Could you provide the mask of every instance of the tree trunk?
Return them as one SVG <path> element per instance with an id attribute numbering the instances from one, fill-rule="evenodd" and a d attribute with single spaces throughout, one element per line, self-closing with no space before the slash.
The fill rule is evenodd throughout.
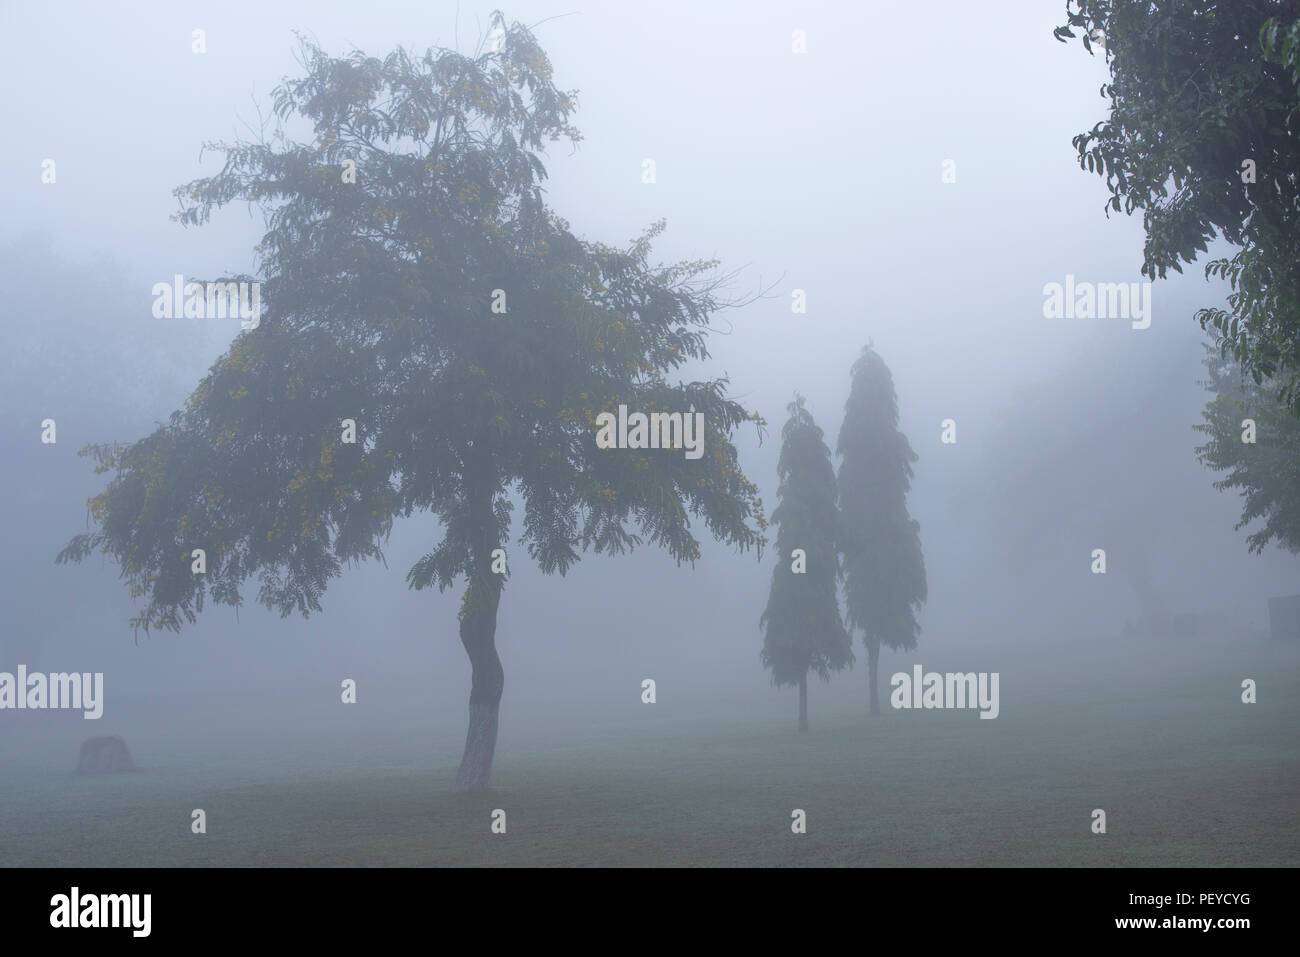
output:
<path id="1" fill-rule="evenodd" d="M 465 748 L 452 791 L 463 792 L 487 789 L 489 783 L 498 731 L 499 705 L 504 687 L 504 670 L 495 646 L 495 635 L 503 578 L 491 570 L 491 550 L 496 547 L 497 529 L 492 507 L 494 482 L 478 462 L 479 467 L 471 473 L 477 479 L 471 483 L 470 506 L 475 532 L 468 586 L 460 614 L 460 637 L 472 666 L 472 683 L 469 704 L 469 722 Z"/>
<path id="2" fill-rule="evenodd" d="M 807 678 L 806 674 L 800 677 L 799 690 L 799 732 L 808 732 L 807 709 Z"/>
<path id="3" fill-rule="evenodd" d="M 878 639 L 867 638 L 870 691 L 870 714 L 880 714 L 878 680 L 878 663 L 880 648 L 880 643 Z"/>
<path id="4" fill-rule="evenodd" d="M 498 729 L 498 712 L 504 686 L 504 671 L 495 646 L 496 615 L 500 594 L 499 588 L 475 589 L 471 583 L 465 614 L 460 621 L 460 636 L 472 665 L 472 684 L 469 705 L 469 723 L 465 747 L 453 791 L 463 792 L 488 788 Z"/>

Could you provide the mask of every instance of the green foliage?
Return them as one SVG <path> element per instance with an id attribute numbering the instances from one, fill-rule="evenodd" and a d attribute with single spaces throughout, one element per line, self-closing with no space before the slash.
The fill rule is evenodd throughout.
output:
<path id="1" fill-rule="evenodd" d="M 839 541 L 845 586 L 846 620 L 850 628 L 862 629 L 867 646 L 883 644 L 894 649 L 914 649 L 920 629 L 915 617 L 928 595 L 918 523 L 909 517 L 906 501 L 917 457 L 906 437 L 898 429 L 897 399 L 891 373 L 881 357 L 868 345 L 853 366 L 851 388 L 836 449 L 842 458 L 838 479 L 841 520 Z"/>
<path id="2" fill-rule="evenodd" d="M 783 443 L 778 465 L 780 501 L 771 518 L 778 527 L 776 546 L 777 558 L 768 603 L 759 623 L 765 634 L 760 658 L 778 686 L 798 685 L 810 670 L 828 681 L 832 670 L 840 670 L 853 662 L 851 638 L 843 626 L 837 598 L 839 571 L 835 545 L 837 520 L 835 475 L 822 430 L 816 425 L 801 396 L 787 406 L 790 418 L 783 429 Z M 802 548 L 806 554 L 806 571 L 796 574 L 791 567 L 791 553 Z"/>
<path id="3" fill-rule="evenodd" d="M 1208 262 L 1206 276 L 1227 278 L 1231 287 L 1227 309 L 1208 307 L 1197 311 L 1198 321 L 1256 382 L 1273 377 L 1281 400 L 1300 413 L 1300 121 L 1300 5 L 1294 0 L 1235 0 L 1231 3 L 1150 3 L 1145 0 L 1067 0 L 1067 24 L 1054 31 L 1059 40 L 1079 36 L 1090 53 L 1100 32 L 1112 81 L 1100 90 L 1109 103 L 1110 117 L 1074 139 L 1080 166 L 1103 177 L 1111 193 L 1106 211 L 1143 212 L 1146 234 L 1143 273 L 1155 279 L 1194 261 L 1217 234 L 1240 249 L 1234 256 Z M 1242 182 L 1244 160 L 1254 160 L 1256 183 Z"/>
<path id="4" fill-rule="evenodd" d="M 1257 383 L 1236 364 L 1212 350 L 1207 350 L 1208 386 L 1215 394 L 1203 411 L 1203 422 L 1194 428 L 1210 437 L 1197 451 L 1199 461 L 1212 470 L 1228 474 L 1214 484 L 1217 490 L 1241 489 L 1243 509 L 1237 530 L 1261 520 L 1264 524 L 1247 539 L 1251 551 L 1258 554 L 1272 541 L 1293 552 L 1300 552 L 1300 423 L 1277 399 L 1275 384 L 1268 381 Z M 1255 443 L 1243 442 L 1244 419 L 1255 420 Z"/>
<path id="5" fill-rule="evenodd" d="M 134 594 L 148 599 L 136 626 L 177 629 L 211 600 L 238 605 L 243 581 L 259 579 L 258 601 L 285 614 L 316 611 L 325 585 L 347 562 L 378 557 L 395 518 L 426 509 L 440 516 L 445 536 L 407 575 L 411 587 L 449 587 L 461 575 L 495 590 L 489 551 L 505 545 L 515 498 L 524 509 L 520 542 L 546 573 L 566 571 L 586 549 L 616 553 L 645 542 L 664 547 L 680 564 L 700 555 L 691 519 L 739 550 L 762 545 L 763 518 L 756 488 L 740 471 L 731 434 L 751 414 L 726 396 L 726 380 L 670 381 L 685 362 L 706 357 L 705 338 L 721 280 L 707 279 L 714 261 L 655 266 L 648 259 L 660 222 L 625 249 L 582 241 L 543 202 L 541 150 L 548 141 L 579 139 L 570 119 L 576 96 L 553 86 L 551 64 L 528 29 L 492 20 L 505 31 L 503 48 L 472 58 L 448 50 L 332 58 L 303 41 L 304 77 L 285 81 L 273 94 L 278 123 L 304 117 L 314 125 L 314 142 L 293 142 L 281 126 L 255 143 L 209 144 L 226 156 L 221 172 L 178 189 L 183 224 L 203 224 L 216 208 L 241 200 L 260 207 L 268 225 L 260 246 L 263 314 L 260 327 L 243 332 L 167 424 L 139 442 L 86 449 L 113 478 L 90 505 L 97 529 L 70 541 L 58 560 L 79 560 L 97 550 L 115 556 Z M 688 461 L 679 451 L 600 451 L 595 444 L 595 416 L 622 403 L 636 409 L 703 412 L 706 425 L 704 458 Z M 207 575 L 192 575 L 188 555 L 193 546 L 207 549 Z M 357 423 L 357 443 L 340 443 L 342 419 Z M 505 290 L 507 313 L 492 313 L 493 289 Z M 356 183 L 343 182 L 344 160 L 356 161 Z"/>

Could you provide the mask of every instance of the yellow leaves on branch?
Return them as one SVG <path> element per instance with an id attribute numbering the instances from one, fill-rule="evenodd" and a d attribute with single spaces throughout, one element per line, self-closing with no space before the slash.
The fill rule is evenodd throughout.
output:
<path id="1" fill-rule="evenodd" d="M 192 412 L 206 401 L 210 393 L 210 389 L 206 384 L 202 384 L 186 399 L 186 408 Z"/>
<path id="2" fill-rule="evenodd" d="M 590 408 L 573 409 L 566 406 L 558 410 L 555 417 L 561 421 L 577 424 L 585 421 L 587 426 L 594 429 L 596 425 L 596 411 Z"/>
<path id="3" fill-rule="evenodd" d="M 304 512 L 304 517 L 300 530 L 301 538 L 306 539 L 310 539 L 314 538 L 322 523 L 323 519 Z"/>
<path id="4" fill-rule="evenodd" d="M 277 538 L 281 537 L 287 524 L 287 520 L 282 512 L 281 514 L 277 515 L 272 525 L 266 536 L 266 541 L 270 542 Z"/>
<path id="5" fill-rule="evenodd" d="M 310 475 L 300 469 L 285 487 L 285 491 L 291 495 L 295 495 L 304 489 L 310 483 Z"/>

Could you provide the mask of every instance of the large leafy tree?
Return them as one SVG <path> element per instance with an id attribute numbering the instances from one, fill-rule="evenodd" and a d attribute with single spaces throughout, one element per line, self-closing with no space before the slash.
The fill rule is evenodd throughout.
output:
<path id="1" fill-rule="evenodd" d="M 868 655 L 871 713 L 879 713 L 878 657 L 882 644 L 896 650 L 915 649 L 920 628 L 915 616 L 927 598 L 926 574 L 919 535 L 919 523 L 910 518 L 906 502 L 917 457 L 905 435 L 899 430 L 897 399 L 891 373 L 882 358 L 869 344 L 852 367 L 850 392 L 836 450 L 842 458 L 838 478 L 841 524 L 839 546 L 842 556 L 846 604 L 846 621 L 851 629 L 861 630 Z"/>
<path id="2" fill-rule="evenodd" d="M 1146 233 L 1143 273 L 1155 280 L 1194 261 L 1216 235 L 1239 248 L 1233 256 L 1209 261 L 1205 273 L 1230 280 L 1229 308 L 1207 307 L 1196 312 L 1198 321 L 1256 382 L 1272 377 L 1281 400 L 1300 412 L 1300 110 L 1300 3 L 1295 0 L 1182 0 L 1153 3 L 1148 0 L 1067 0 L 1067 23 L 1056 30 L 1057 39 L 1077 37 L 1091 53 L 1101 44 L 1111 78 L 1100 90 L 1110 109 L 1109 117 L 1073 139 L 1080 166 L 1103 176 L 1111 194 L 1106 211 L 1142 212 Z"/>
<path id="3" fill-rule="evenodd" d="M 1278 400 L 1275 384 L 1267 380 L 1257 383 L 1235 363 L 1210 349 L 1205 360 L 1209 375 L 1206 385 L 1215 393 L 1203 411 L 1203 422 L 1194 427 L 1209 437 L 1197 450 L 1198 461 L 1213 470 L 1227 474 L 1215 483 L 1216 490 L 1239 490 L 1243 499 L 1243 509 L 1237 530 L 1260 522 L 1247 540 L 1251 552 L 1260 553 L 1271 541 L 1293 552 L 1300 552 L 1300 423 Z"/>
<path id="4" fill-rule="evenodd" d="M 777 558 L 768 603 L 759 623 L 765 637 L 760 657 L 776 685 L 799 687 L 799 731 L 807 732 L 807 677 L 811 671 L 827 682 L 831 672 L 853 664 L 852 639 L 844 627 L 838 603 L 839 566 L 836 545 L 838 519 L 834 467 L 822 434 L 800 396 L 786 407 L 791 416 L 783 428 L 783 443 L 778 464 L 780 502 L 771 515 L 777 529 Z"/>
<path id="5" fill-rule="evenodd" d="M 213 145 L 226 156 L 221 172 L 178 189 L 181 222 L 201 225 L 216 208 L 241 200 L 262 208 L 268 228 L 260 245 L 263 313 L 259 326 L 242 332 L 171 421 L 137 442 L 87 448 L 113 479 L 91 503 L 95 529 L 70 541 L 60 561 L 108 552 L 144 606 L 134 625 L 177 630 L 210 600 L 239 605 L 246 581 L 257 579 L 257 600 L 284 615 L 317 611 L 327 582 L 352 561 L 378 557 L 395 519 L 424 509 L 440 517 L 442 537 L 406 574 L 411 588 L 464 586 L 458 633 L 472 665 L 468 735 L 455 789 L 488 786 L 505 674 L 495 646 L 497 611 L 505 580 L 496 550 L 507 548 L 513 511 L 523 507 L 519 544 L 545 573 L 564 572 L 586 551 L 617 553 L 643 543 L 661 546 L 680 563 L 700 556 L 696 522 L 739 550 L 762 545 L 762 503 L 739 468 L 731 434 L 751 414 L 726 395 L 726 380 L 680 381 L 682 364 L 704 358 L 710 316 L 721 305 L 712 261 L 653 267 L 647 259 L 658 224 L 626 249 L 582 241 L 543 203 L 541 154 L 549 141 L 579 139 L 570 119 L 576 100 L 553 85 L 551 64 L 529 29 L 495 15 L 501 43 L 475 57 L 440 48 L 415 57 L 400 49 L 380 60 L 357 52 L 337 59 L 304 42 L 304 76 L 285 81 L 273 95 L 278 128 L 260 141 Z M 682 449 L 598 449 L 595 417 L 622 404 L 634 410 L 702 413 L 705 455 L 688 459 Z M 307 120 L 315 140 L 296 142 L 284 126 Z M 206 549 L 206 574 L 192 573 L 191 549 Z M 344 419 L 356 422 L 356 442 L 345 442 Z"/>

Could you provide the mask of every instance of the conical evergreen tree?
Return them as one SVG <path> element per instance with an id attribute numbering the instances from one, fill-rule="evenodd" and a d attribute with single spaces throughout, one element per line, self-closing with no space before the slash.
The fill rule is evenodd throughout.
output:
<path id="1" fill-rule="evenodd" d="M 915 615 L 927 598 L 926 574 L 919 536 L 919 524 L 909 517 L 906 501 L 917 456 L 898 427 L 897 399 L 891 373 L 881 357 L 868 345 L 852 368 L 851 389 L 836 450 L 842 458 L 838 480 L 841 521 L 839 544 L 846 595 L 846 620 L 850 629 L 861 630 L 868 655 L 871 713 L 879 713 L 878 657 L 882 643 L 894 650 L 915 648 L 919 628 Z"/>
<path id="2" fill-rule="evenodd" d="M 831 671 L 853 664 L 852 639 L 843 624 L 837 599 L 838 559 L 836 548 L 837 513 L 834 469 L 830 452 L 802 397 L 786 406 L 791 415 L 783 430 L 783 442 L 779 463 L 779 503 L 771 518 L 777 526 L 777 557 L 768 604 L 759 624 L 765 633 L 761 659 L 772 672 L 774 685 L 799 687 L 799 731 L 807 732 L 807 677 L 810 670 L 828 682 Z"/>

